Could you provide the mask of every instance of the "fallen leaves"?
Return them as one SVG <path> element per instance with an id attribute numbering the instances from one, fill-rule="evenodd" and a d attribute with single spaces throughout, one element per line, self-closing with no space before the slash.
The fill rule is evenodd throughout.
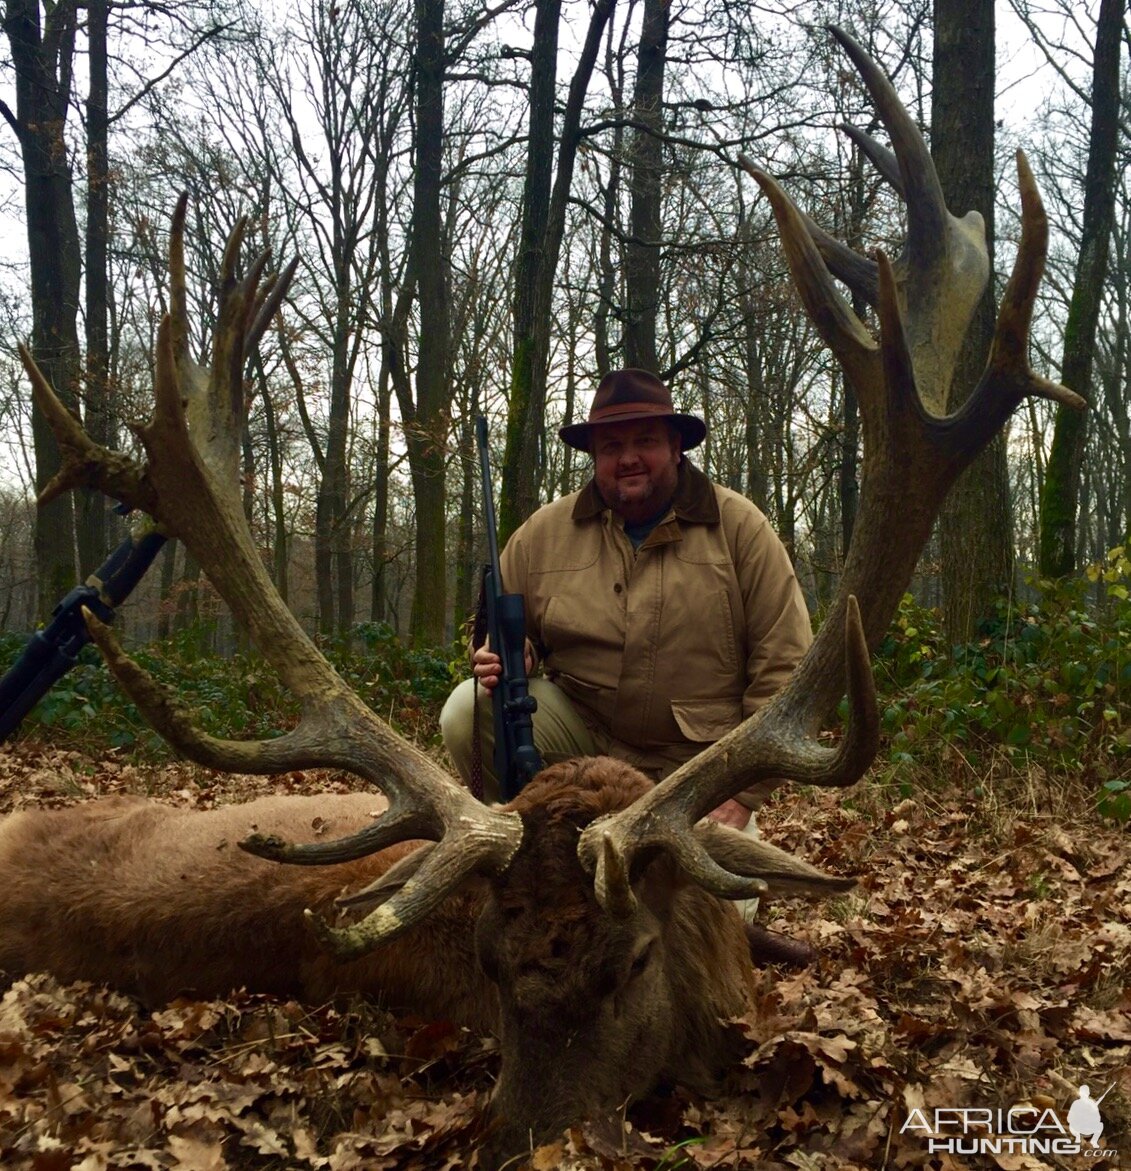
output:
<path id="1" fill-rule="evenodd" d="M 310 1008 L 242 994 L 219 1003 L 178 1002 L 159 1012 L 144 1013 L 130 1000 L 83 983 L 61 986 L 48 976 L 33 975 L 14 983 L 0 1004 L 0 1155 L 6 1168 L 36 1168 L 66 1152 L 65 1166 L 140 1166 L 191 1171 L 221 1171 L 229 1167 L 390 1168 L 420 1166 L 423 1153 L 450 1150 L 453 1159 L 468 1146 L 489 1080 L 482 1042 L 461 1033 L 459 1051 L 467 1064 L 462 1091 L 450 1069 L 443 1071 L 452 1088 L 436 1084 L 424 1072 L 456 1051 L 447 1036 L 442 1055 L 417 1029 L 410 1031 L 367 1006 Z"/>

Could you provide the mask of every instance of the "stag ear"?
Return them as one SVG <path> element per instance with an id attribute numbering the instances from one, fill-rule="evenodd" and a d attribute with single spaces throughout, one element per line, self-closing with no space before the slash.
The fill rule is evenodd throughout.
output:
<path id="1" fill-rule="evenodd" d="M 855 884 L 855 879 L 832 876 L 768 843 L 712 821 L 704 821 L 694 826 L 693 833 L 704 850 L 721 867 L 732 874 L 761 880 L 771 893 L 798 894 L 821 897 L 850 890 Z"/>

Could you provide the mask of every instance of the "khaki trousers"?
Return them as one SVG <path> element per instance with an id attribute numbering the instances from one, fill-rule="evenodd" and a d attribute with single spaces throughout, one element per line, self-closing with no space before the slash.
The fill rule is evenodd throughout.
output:
<path id="1" fill-rule="evenodd" d="M 497 803 L 500 798 L 499 783 L 493 765 L 494 737 L 491 692 L 483 687 L 476 688 L 473 679 L 462 681 L 451 693 L 442 709 L 439 722 L 444 745 L 465 785 L 470 780 L 473 754 L 473 718 L 476 690 L 478 695 L 484 798 L 488 803 Z M 534 741 L 542 760 L 548 765 L 578 757 L 598 754 L 598 748 L 591 733 L 564 692 L 548 680 L 536 677 L 529 679 L 529 694 L 537 700 L 537 710 L 533 717 Z"/>

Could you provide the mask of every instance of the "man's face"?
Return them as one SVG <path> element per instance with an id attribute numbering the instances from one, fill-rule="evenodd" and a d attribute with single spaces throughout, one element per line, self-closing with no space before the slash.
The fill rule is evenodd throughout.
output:
<path id="1" fill-rule="evenodd" d="M 680 435 L 662 419 L 597 424 L 593 429 L 593 452 L 596 485 L 605 503 L 629 523 L 640 523 L 653 517 L 670 502 L 675 492 L 681 455 Z"/>

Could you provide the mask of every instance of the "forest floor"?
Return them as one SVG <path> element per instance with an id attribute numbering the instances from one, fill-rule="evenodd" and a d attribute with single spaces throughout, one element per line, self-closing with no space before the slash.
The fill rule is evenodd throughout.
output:
<path id="1" fill-rule="evenodd" d="M 780 900 L 769 909 L 773 927 L 813 944 L 820 958 L 807 970 L 764 969 L 756 1009 L 741 1023 L 749 1049 L 729 1095 L 707 1102 L 676 1089 L 641 1102 L 610 1126 L 578 1128 L 530 1157 L 536 1169 L 853 1168 L 1131 1168 L 1131 869 L 1127 832 L 1099 819 L 1081 785 L 1013 774 L 984 785 L 980 797 L 958 789 L 904 787 L 905 797 L 867 779 L 848 793 L 779 793 L 761 817 L 765 837 L 837 873 L 860 876 L 856 891 L 824 904 Z M 32 975 L 13 983 L 0 1003 L 0 1165 L 8 1171 L 88 1171 L 138 1167 L 188 1171 L 474 1167 L 473 1138 L 498 1067 L 494 1043 L 445 1025 L 396 1018 L 364 1003 L 313 1006 L 241 993 L 214 1003 L 182 1000 L 153 1013 L 111 990 Z M 261 794 L 273 781 L 215 775 L 186 764 L 143 768 L 25 743 L 0 750 L 0 809 L 68 803 L 107 793 L 142 792 L 202 807 Z M 1061 1154 L 1068 1109 L 1085 1083 L 1102 1103 L 1104 1154 Z M 1020 1105 L 1013 1131 L 1031 1130 L 1046 1144 L 989 1142 L 990 1153 L 952 1153 L 939 1147 L 1003 1133 L 995 1112 Z M 291 787 L 342 787 L 341 779 L 314 773 L 288 779 Z"/>

